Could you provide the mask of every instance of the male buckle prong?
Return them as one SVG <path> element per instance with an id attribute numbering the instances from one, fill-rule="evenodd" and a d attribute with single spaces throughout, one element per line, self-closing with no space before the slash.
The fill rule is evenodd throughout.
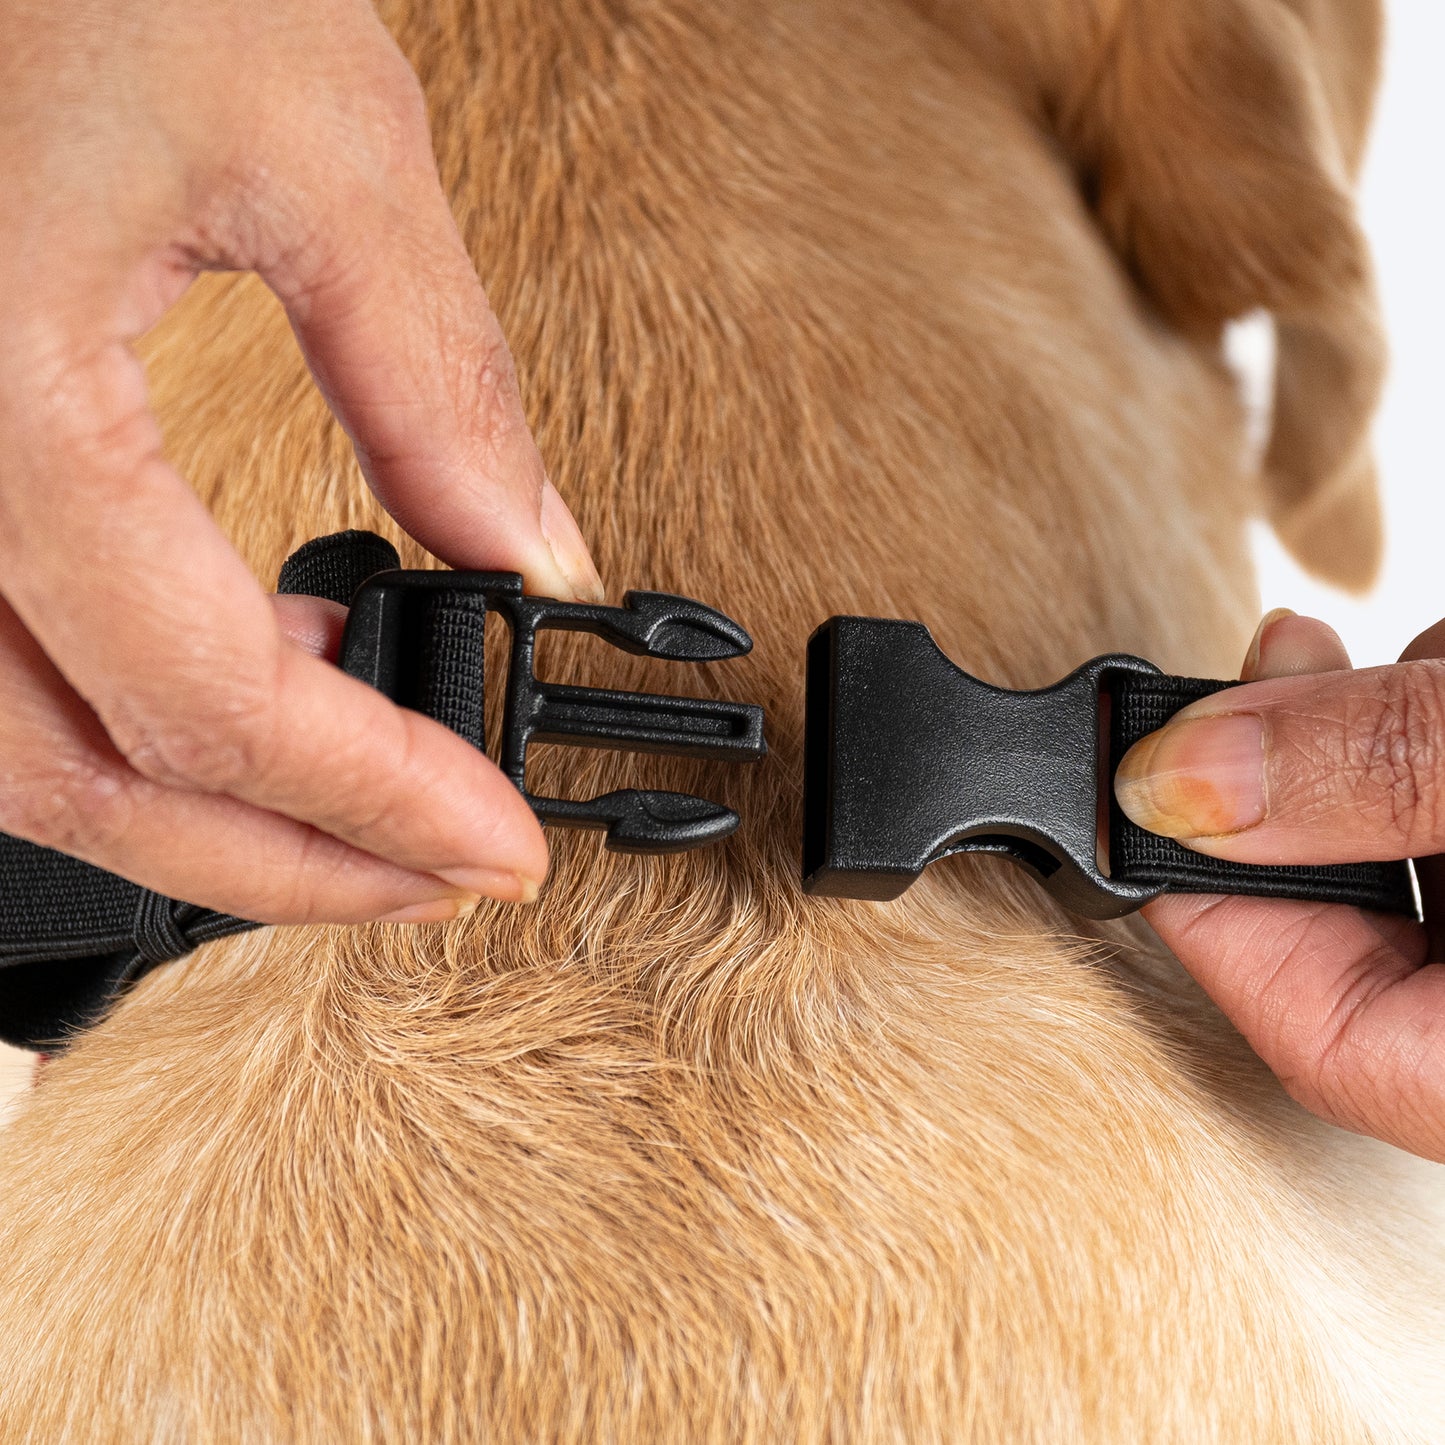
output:
<path id="1" fill-rule="evenodd" d="M 689 794 L 627 788 L 584 801 L 538 796 L 526 788 L 527 749 L 533 741 L 728 760 L 752 760 L 766 756 L 762 709 L 755 705 L 543 682 L 535 674 L 536 634 L 545 629 L 593 632 L 627 652 L 676 661 L 711 662 L 745 655 L 752 647 L 748 633 L 724 615 L 690 599 L 652 592 L 628 592 L 621 607 L 526 596 L 517 574 L 390 570 L 371 576 L 354 595 L 341 653 L 341 666 L 398 701 L 438 719 L 483 748 L 484 619 L 489 609 L 504 618 L 511 635 L 500 765 L 545 823 L 606 829 L 609 849 L 638 852 L 674 852 L 728 836 L 740 822 L 732 809 Z"/>

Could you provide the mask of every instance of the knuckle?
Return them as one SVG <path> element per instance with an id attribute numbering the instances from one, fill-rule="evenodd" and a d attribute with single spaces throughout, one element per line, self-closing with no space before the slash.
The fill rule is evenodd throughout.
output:
<path id="1" fill-rule="evenodd" d="M 239 184 L 245 194 L 277 190 L 283 202 L 267 239 L 258 238 L 250 249 L 264 261 L 264 270 L 296 301 L 322 290 L 336 297 L 353 291 L 357 280 L 371 277 L 377 259 L 371 248 L 357 246 L 358 234 L 368 231 L 407 229 L 439 183 L 424 95 L 413 71 L 399 53 L 354 68 L 313 104 L 312 129 L 325 140 L 297 159 L 292 136 L 280 136 L 263 149 L 267 155 L 286 154 L 285 162 L 261 167 Z"/>
<path id="2" fill-rule="evenodd" d="M 159 426 L 149 404 L 143 373 L 123 346 L 106 342 L 93 348 L 77 346 L 59 337 L 36 341 L 25 370 L 23 383 L 8 396 L 4 429 L 11 442 L 39 464 L 62 467 L 71 472 L 104 474 L 116 486 L 134 486 L 162 451 Z"/>
<path id="3" fill-rule="evenodd" d="M 436 165 L 425 96 L 414 71 L 388 38 L 383 46 L 364 46 L 365 53 L 335 69 L 298 110 L 295 104 L 277 104 L 264 108 L 247 131 L 235 139 L 226 169 L 225 197 L 245 199 L 240 216 L 229 198 L 223 209 L 222 231 L 240 230 L 249 240 L 222 248 L 272 260 L 271 252 L 319 246 L 332 237 L 337 222 L 394 212 L 416 193 L 416 177 L 435 177 Z M 307 135 L 307 143 L 297 145 L 298 127 Z M 279 234 L 291 239 L 283 247 L 275 240 Z M 248 219 L 251 211 L 261 218 L 259 223 Z"/>
<path id="4" fill-rule="evenodd" d="M 499 335 L 487 338 L 479 347 L 474 339 L 469 351 L 459 337 L 454 347 L 444 345 L 442 361 L 462 415 L 470 418 L 474 436 L 490 463 L 509 455 L 522 437 L 529 435 L 524 413 L 517 401 L 517 378 L 511 353 L 504 339 Z"/>
<path id="5" fill-rule="evenodd" d="M 1351 1025 L 1361 1005 L 1355 997 L 1346 994 L 1312 1034 L 1297 1066 L 1285 1078 L 1287 1090 L 1296 1100 L 1330 1122 L 1345 1125 L 1351 1114 Z"/>
<path id="6" fill-rule="evenodd" d="M 337 850 L 334 843 L 321 834 L 312 834 L 302 838 L 293 864 L 268 881 L 268 894 L 254 905 L 254 915 L 276 922 L 293 923 L 324 921 L 329 910 L 327 904 L 340 871 L 333 857 Z"/>
<path id="7" fill-rule="evenodd" d="M 1363 782 L 1365 795 L 1383 827 L 1414 838 L 1435 837 L 1440 822 L 1441 796 L 1442 731 L 1445 727 L 1445 676 L 1438 667 L 1414 663 L 1391 670 L 1385 690 L 1362 704 L 1356 716 L 1348 720 L 1349 764 Z"/>
<path id="8" fill-rule="evenodd" d="M 0 789 L 0 824 L 6 832 L 50 848 L 90 859 L 106 859 L 129 829 L 135 802 L 123 779 L 96 757 L 49 755 L 43 773 L 7 774 Z"/>
<path id="9" fill-rule="evenodd" d="M 436 168 L 425 95 L 414 71 L 400 53 L 392 50 L 371 61 L 350 83 L 353 92 L 348 98 L 345 112 L 356 143 L 353 151 L 363 180 L 388 191 L 420 170 L 424 176 Z"/>
<path id="10" fill-rule="evenodd" d="M 274 688 L 233 680 L 200 710 L 173 711 L 152 705 L 129 710 L 106 720 L 111 739 L 128 764 L 146 779 L 164 786 L 211 793 L 237 793 L 268 777 L 273 768 L 275 751 Z"/>
<path id="11" fill-rule="evenodd" d="M 398 708 L 393 736 L 387 740 L 388 767 L 383 775 L 376 769 L 375 737 L 357 737 L 352 747 L 334 750 L 327 764 L 337 781 L 333 796 L 346 801 L 346 814 L 335 821 L 347 835 L 376 844 L 403 828 L 410 819 L 421 791 L 413 785 L 418 771 L 413 732 L 404 714 Z"/>
<path id="12" fill-rule="evenodd" d="M 1368 1017 L 1392 970 L 1393 950 L 1383 940 L 1353 961 L 1326 1013 L 1309 1028 L 1301 1031 L 1296 1067 L 1281 1075 L 1292 1097 L 1328 1121 L 1347 1128 L 1362 1128 L 1371 1115 L 1371 1100 L 1381 1084 L 1374 1051 L 1361 1041 L 1368 1036 Z"/>

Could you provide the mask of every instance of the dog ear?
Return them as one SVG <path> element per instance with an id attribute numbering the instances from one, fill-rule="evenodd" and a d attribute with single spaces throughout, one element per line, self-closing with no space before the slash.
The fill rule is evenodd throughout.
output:
<path id="1" fill-rule="evenodd" d="M 1278 346 L 1273 431 L 1264 462 L 1267 510 L 1279 534 L 1302 564 L 1329 580 L 1356 589 L 1368 585 L 1378 568 L 1382 536 L 1369 433 L 1384 374 L 1384 345 L 1368 250 L 1357 220 L 1352 193 L 1377 80 L 1383 25 L 1379 0 L 1041 0 L 1021 6 L 1017 0 L 918 0 L 937 19 L 986 48 L 990 64 L 1003 66 L 1072 159 L 1104 232 L 1145 293 L 1169 320 L 1212 346 L 1227 322 L 1263 308 L 1275 317 Z"/>
<path id="2" fill-rule="evenodd" d="M 1060 118 L 1065 143 L 1090 177 L 1100 224 L 1143 287 L 1170 320 L 1192 332 L 1216 336 L 1224 323 L 1259 308 L 1273 314 L 1278 339 L 1273 431 L 1264 458 L 1267 509 L 1279 535 L 1302 564 L 1338 584 L 1361 589 L 1372 581 L 1380 561 L 1382 530 L 1369 434 L 1383 377 L 1385 350 L 1368 249 L 1356 217 L 1352 193 L 1376 82 L 1382 25 L 1375 0 L 1123 0 L 1093 83 Z"/>

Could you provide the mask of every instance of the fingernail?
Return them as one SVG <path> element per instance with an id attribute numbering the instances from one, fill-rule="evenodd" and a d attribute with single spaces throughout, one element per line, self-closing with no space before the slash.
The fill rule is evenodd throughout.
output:
<path id="1" fill-rule="evenodd" d="M 540 527 L 558 568 L 567 580 L 577 601 L 602 601 L 606 591 L 591 559 L 590 553 L 575 520 L 560 494 L 550 481 L 544 481 L 540 513 Z"/>
<path id="2" fill-rule="evenodd" d="M 383 922 L 414 924 L 434 923 L 454 920 L 474 911 L 480 901 L 477 896 L 471 894 L 459 897 L 436 899 L 408 906 L 380 916 L 376 921 Z"/>
<path id="3" fill-rule="evenodd" d="M 437 876 L 456 887 L 467 892 L 500 901 L 530 903 L 536 901 L 540 888 L 540 881 L 509 872 L 482 868 L 470 868 L 440 872 Z"/>
<path id="4" fill-rule="evenodd" d="M 1262 644 L 1265 632 L 1272 624 L 1285 618 L 1297 616 L 1295 612 L 1288 608 L 1276 608 L 1268 612 L 1261 618 L 1249 646 L 1241 672 L 1241 679 L 1245 681 L 1253 680 L 1257 674 L 1260 662 Z"/>
<path id="5" fill-rule="evenodd" d="M 1204 838 L 1239 832 L 1262 822 L 1267 810 L 1264 770 L 1264 732 L 1262 720 L 1254 714 L 1232 714 L 1174 722 L 1141 740 L 1126 754 L 1116 775 L 1115 792 L 1123 811 L 1143 829 L 1177 839 Z"/>

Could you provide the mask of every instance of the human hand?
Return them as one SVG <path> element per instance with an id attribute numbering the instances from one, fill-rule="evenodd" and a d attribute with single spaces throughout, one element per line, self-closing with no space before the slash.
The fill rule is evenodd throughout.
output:
<path id="1" fill-rule="evenodd" d="M 1341 641 L 1323 622 L 1274 612 L 1263 620 L 1241 676 L 1257 685 L 1225 691 L 1190 706 L 1128 753 L 1118 774 L 1118 799 L 1133 821 L 1209 854 L 1242 862 L 1313 864 L 1415 857 L 1426 924 L 1330 905 L 1239 897 L 1170 896 L 1147 905 L 1145 917 L 1297 1099 L 1327 1120 L 1445 1162 L 1445 928 L 1445 839 L 1445 622 L 1420 635 L 1395 666 L 1352 671 Z"/>
<path id="2" fill-rule="evenodd" d="M 335 644 L 341 610 L 316 600 L 267 598 L 181 477 L 166 463 L 132 344 L 204 269 L 255 269 L 283 302 L 315 377 L 353 440 L 372 489 L 403 526 L 451 566 L 522 571 L 531 590 L 559 596 L 601 595 L 586 546 L 544 471 L 524 418 L 510 356 L 441 193 L 417 79 L 365 0 L 87 0 L 10 0 L 0 11 L 0 690 L 0 829 L 73 853 L 166 894 L 265 922 L 455 917 L 480 895 L 529 898 L 546 871 L 546 845 L 528 805 L 489 760 L 440 725 L 399 708 L 318 657 Z"/>

